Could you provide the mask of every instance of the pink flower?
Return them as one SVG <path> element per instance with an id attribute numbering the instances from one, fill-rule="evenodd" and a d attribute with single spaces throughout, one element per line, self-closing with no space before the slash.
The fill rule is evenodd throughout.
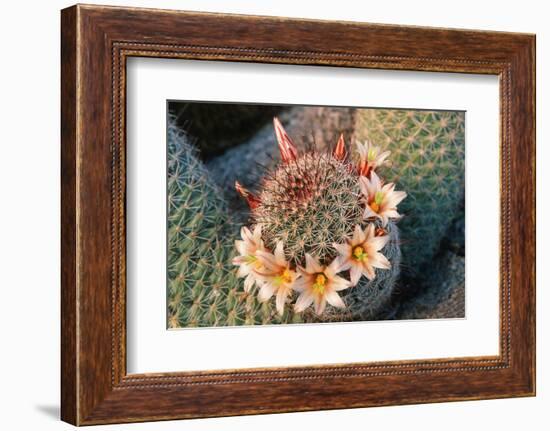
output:
<path id="1" fill-rule="evenodd" d="M 370 173 L 374 171 L 378 167 L 388 163 L 387 158 L 390 154 L 390 151 L 381 152 L 380 147 L 375 146 L 368 140 L 364 143 L 357 143 L 357 148 L 360 158 L 359 166 L 358 170 L 360 175 L 370 177 Z"/>
<path id="2" fill-rule="evenodd" d="M 408 195 L 403 191 L 395 191 L 395 185 L 391 183 L 383 185 L 378 176 L 375 172 L 371 172 L 370 179 L 362 175 L 359 179 L 361 191 L 364 196 L 365 206 L 364 219 L 377 218 L 382 220 L 382 224 L 385 228 L 390 218 L 395 219 L 401 217 L 397 210 L 397 205 Z"/>
<path id="3" fill-rule="evenodd" d="M 340 263 L 343 269 L 350 269 L 351 286 L 355 286 L 363 274 L 370 280 L 375 279 L 375 272 L 374 268 L 386 269 L 390 269 L 391 265 L 387 258 L 379 251 L 386 245 L 389 240 L 389 235 L 376 236 L 374 224 L 370 223 L 364 231 L 359 224 L 355 226 L 353 237 L 347 240 L 345 244 L 334 244 L 334 246 L 340 254 Z"/>
<path id="4" fill-rule="evenodd" d="M 261 225 L 259 224 L 255 226 L 253 234 L 246 226 L 241 228 L 241 236 L 242 240 L 236 240 L 235 243 L 239 255 L 233 258 L 232 263 L 239 266 L 237 276 L 242 278 L 245 277 L 244 288 L 245 292 L 249 292 L 256 282 L 259 286 L 261 285 L 254 270 L 262 268 L 262 264 L 257 255 L 257 252 L 266 250 L 261 236 Z"/>
<path id="5" fill-rule="evenodd" d="M 270 299 L 273 295 L 276 295 L 276 308 L 279 314 L 283 314 L 286 301 L 291 292 L 298 275 L 295 271 L 291 269 L 290 264 L 286 261 L 284 253 L 283 243 L 279 241 L 273 254 L 266 250 L 257 252 L 257 255 L 262 265 L 260 268 L 254 270 L 256 278 L 262 283 L 258 296 L 259 302 L 265 302 Z"/>
<path id="6" fill-rule="evenodd" d="M 294 284 L 294 290 L 301 292 L 296 302 L 295 307 L 295 312 L 302 312 L 313 303 L 315 311 L 318 315 L 322 314 L 325 309 L 327 302 L 332 305 L 339 308 L 344 308 L 345 304 L 337 292 L 350 287 L 349 281 L 335 274 L 341 271 L 340 264 L 336 258 L 329 266 L 322 266 L 317 259 L 306 253 L 306 268 L 299 267 L 298 270 L 301 276 Z"/>

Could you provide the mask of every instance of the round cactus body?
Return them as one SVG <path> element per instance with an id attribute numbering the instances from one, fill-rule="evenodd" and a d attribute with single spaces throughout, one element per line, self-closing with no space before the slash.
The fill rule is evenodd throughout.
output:
<path id="1" fill-rule="evenodd" d="M 234 242 L 237 236 L 238 228 L 232 221 L 222 194 L 217 185 L 213 182 L 209 173 L 197 156 L 197 151 L 187 135 L 170 122 L 168 131 L 168 327 L 173 328 L 199 326 L 225 326 L 299 322 L 300 318 L 289 311 L 281 317 L 271 304 L 258 302 L 254 290 L 247 293 L 243 291 L 241 280 L 237 278 L 232 260 L 235 255 Z"/>
<path id="2" fill-rule="evenodd" d="M 260 181 L 254 193 L 236 182 L 236 190 L 249 205 L 254 232 L 244 231 L 243 238 L 247 251 L 242 248 L 238 264 L 248 269 L 252 263 L 259 264 L 252 272 L 263 285 L 260 290 L 266 292 L 268 297 L 283 292 L 286 302 L 292 304 L 297 312 L 304 312 L 305 321 L 332 321 L 370 319 L 377 318 L 389 300 L 399 272 L 400 256 L 397 228 L 391 218 L 399 217 L 395 206 L 407 195 L 401 191 L 394 191 L 394 184 L 383 184 L 372 169 L 376 166 L 370 161 L 370 168 L 364 171 L 366 160 L 353 161 L 348 157 L 344 139 L 342 134 L 332 152 L 300 151 L 290 138 L 279 121 L 275 118 L 274 123 L 281 159 Z M 282 312 L 283 302 L 279 301 L 278 310 Z M 306 307 L 313 303 L 314 313 Z"/>
<path id="3" fill-rule="evenodd" d="M 283 241 L 287 257 L 297 265 L 304 261 L 306 252 L 321 257 L 326 263 L 333 259 L 337 253 L 332 244 L 342 242 L 353 233 L 354 226 L 363 222 L 363 211 L 360 204 L 361 195 L 356 175 L 352 174 L 352 168 L 350 164 L 338 160 L 327 154 L 308 153 L 293 162 L 279 165 L 277 169 L 270 173 L 264 181 L 259 195 L 260 203 L 252 213 L 254 221 L 263 225 L 263 237 L 269 247 L 274 249 L 277 241 Z"/>
<path id="4" fill-rule="evenodd" d="M 272 124 L 266 124 L 255 135 L 228 149 L 222 154 L 207 161 L 206 166 L 210 171 L 215 182 L 221 187 L 228 199 L 231 209 L 242 214 L 246 208 L 238 197 L 234 185 L 237 180 L 244 186 L 254 191 L 261 184 L 261 180 L 267 170 L 272 169 L 280 160 L 279 152 Z M 328 151 L 342 132 L 348 143 L 352 139 L 355 118 L 354 109 L 333 107 L 294 107 L 280 113 L 280 120 L 289 134 L 295 138 L 298 149 L 305 150 L 308 145 L 313 145 L 318 151 Z M 246 221 L 246 214 L 243 214 L 239 221 Z"/>
<path id="5" fill-rule="evenodd" d="M 380 109 L 361 109 L 357 117 L 356 137 L 359 141 L 368 140 L 391 152 L 392 164 L 381 171 L 386 178 L 408 192 L 408 197 L 403 203 L 401 209 L 404 216 L 400 223 L 402 238 L 403 270 L 414 276 L 425 265 L 430 263 L 451 223 L 460 212 L 464 196 L 465 152 L 465 135 L 464 112 L 398 110 Z"/>

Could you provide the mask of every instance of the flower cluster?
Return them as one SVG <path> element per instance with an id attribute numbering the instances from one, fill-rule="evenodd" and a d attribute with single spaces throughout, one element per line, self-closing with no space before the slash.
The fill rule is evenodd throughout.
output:
<path id="1" fill-rule="evenodd" d="M 376 270 L 389 270 L 392 264 L 382 253 L 389 239 L 386 229 L 388 222 L 400 218 L 396 206 L 407 196 L 404 191 L 396 191 L 394 183 L 385 183 L 376 172 L 378 168 L 388 163 L 389 151 L 383 151 L 369 142 L 357 143 L 358 160 L 349 160 L 343 136 L 341 136 L 331 154 L 306 154 L 300 158 L 296 147 L 276 117 L 274 125 L 282 162 L 273 176 L 278 188 L 283 178 L 290 178 L 291 185 L 283 185 L 288 202 L 262 202 L 272 196 L 267 193 L 255 194 L 236 183 L 236 189 L 247 201 L 253 214 L 261 210 L 270 214 L 279 206 L 287 205 L 295 213 L 295 207 L 291 204 L 299 200 L 305 214 L 313 201 L 322 199 L 323 193 L 334 193 L 324 182 L 327 176 L 323 172 L 330 168 L 338 172 L 351 172 L 351 188 L 348 182 L 343 193 L 349 195 L 346 205 L 351 201 L 360 219 L 349 222 L 344 220 L 325 229 L 344 229 L 345 235 L 336 237 L 340 239 L 331 243 L 328 251 L 322 248 L 323 252 L 315 254 L 308 239 L 295 242 L 304 247 L 304 253 L 299 255 L 285 253 L 285 241 L 278 239 L 272 243 L 272 249 L 266 246 L 266 232 L 269 227 L 264 223 L 256 223 L 252 230 L 245 226 L 241 230 L 241 240 L 236 241 L 237 256 L 232 261 L 238 268 L 237 276 L 244 278 L 244 290 L 249 293 L 255 285 L 259 301 L 266 302 L 275 296 L 276 310 L 282 315 L 288 302 L 294 301 L 294 311 L 300 313 L 312 305 L 317 314 L 321 315 L 328 304 L 338 308 L 345 308 L 345 303 L 338 292 L 356 286 L 364 276 L 368 281 L 376 278 Z M 315 220 L 303 220 L 304 232 L 311 232 L 310 226 Z M 274 221 L 279 226 L 285 224 L 285 212 Z M 350 189 L 358 189 L 357 195 Z"/>

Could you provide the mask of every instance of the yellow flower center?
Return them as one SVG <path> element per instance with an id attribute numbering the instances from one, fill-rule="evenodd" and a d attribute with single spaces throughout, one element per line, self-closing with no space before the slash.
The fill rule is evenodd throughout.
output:
<path id="1" fill-rule="evenodd" d="M 292 274 L 291 272 L 288 268 L 283 271 L 281 276 L 282 280 L 286 283 L 290 283 L 292 280 Z"/>
<path id="2" fill-rule="evenodd" d="M 326 276 L 322 273 L 318 273 L 315 278 L 315 282 L 313 285 L 313 290 L 319 294 L 323 294 L 324 292 L 327 280 Z"/>
<path id="3" fill-rule="evenodd" d="M 353 256 L 356 260 L 361 261 L 362 261 L 368 258 L 368 254 L 365 249 L 361 246 L 356 246 L 353 250 Z"/>
<path id="4" fill-rule="evenodd" d="M 375 160 L 376 158 L 376 153 L 375 149 L 371 148 L 372 149 L 369 149 L 367 157 L 368 161 L 371 162 Z"/>
<path id="5" fill-rule="evenodd" d="M 254 268 L 259 269 L 263 266 L 260 260 L 254 255 L 248 255 L 247 254 L 246 259 L 247 264 L 250 264 L 254 266 Z"/>
<path id="6" fill-rule="evenodd" d="M 378 191 L 375 195 L 373 200 L 369 205 L 372 210 L 377 213 L 380 211 L 380 206 L 383 200 L 384 196 L 382 192 Z"/>
<path id="7" fill-rule="evenodd" d="M 283 284 L 288 284 L 292 282 L 292 272 L 287 268 L 286 268 L 274 278 L 274 283 L 277 287 Z"/>
<path id="8" fill-rule="evenodd" d="M 378 205 L 374 200 L 373 202 L 371 202 L 369 206 L 375 213 L 378 213 L 380 209 L 379 203 Z"/>

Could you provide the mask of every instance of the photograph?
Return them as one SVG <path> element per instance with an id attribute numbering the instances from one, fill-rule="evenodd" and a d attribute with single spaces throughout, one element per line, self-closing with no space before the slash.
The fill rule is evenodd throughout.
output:
<path id="1" fill-rule="evenodd" d="M 465 142 L 466 112 L 434 109 L 286 105 L 168 100 L 166 117 L 167 257 L 167 329 L 253 325 L 336 323 L 366 321 L 465 318 Z"/>

